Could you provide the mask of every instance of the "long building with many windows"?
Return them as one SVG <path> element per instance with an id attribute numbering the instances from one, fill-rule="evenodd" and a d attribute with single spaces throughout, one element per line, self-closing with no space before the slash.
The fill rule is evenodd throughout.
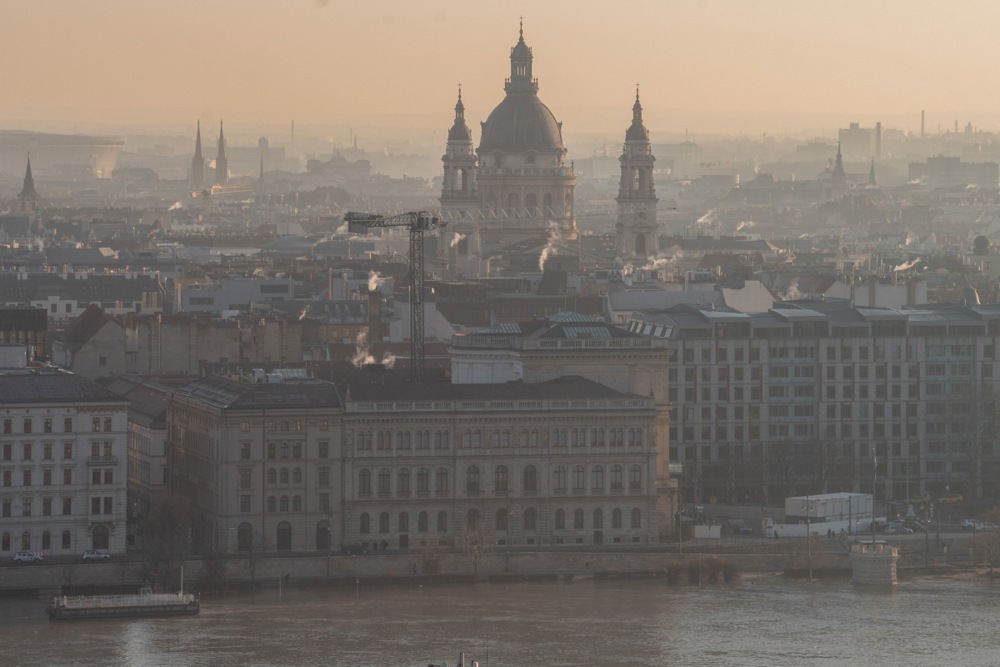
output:
<path id="1" fill-rule="evenodd" d="M 669 341 L 670 453 L 670 460 L 682 466 L 681 495 L 686 501 L 774 503 L 787 496 L 840 491 L 876 491 L 877 497 L 896 501 L 923 495 L 963 494 L 969 498 L 1000 497 L 1000 373 L 997 350 L 1000 339 L 1000 305 L 930 305 L 910 309 L 858 308 L 840 300 L 778 302 L 765 313 L 743 313 L 724 308 L 684 305 L 661 311 L 635 312 L 629 325 L 631 332 Z"/>

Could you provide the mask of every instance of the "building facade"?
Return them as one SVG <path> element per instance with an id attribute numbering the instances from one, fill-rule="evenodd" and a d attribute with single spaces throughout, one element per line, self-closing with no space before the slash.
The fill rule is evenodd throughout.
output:
<path id="1" fill-rule="evenodd" d="M 634 314 L 629 328 L 635 333 L 670 341 L 669 397 L 671 402 L 670 459 L 682 467 L 681 494 L 688 502 L 775 503 L 788 496 L 832 492 L 870 492 L 874 483 L 877 499 L 898 500 L 927 495 L 964 494 L 968 499 L 1000 496 L 1000 370 L 997 366 L 1000 305 L 939 305 L 905 309 L 851 307 L 845 300 L 778 302 L 769 312 L 746 314 L 723 308 L 688 305 Z"/>
<path id="2" fill-rule="evenodd" d="M 471 535 L 479 535 L 490 544 L 502 547 L 652 543 L 658 540 L 662 518 L 657 512 L 655 403 L 650 398 L 616 391 L 577 376 L 535 384 L 352 386 L 344 414 L 345 447 L 344 516 L 346 543 L 379 549 L 461 546 Z"/>
<path id="3" fill-rule="evenodd" d="M 74 555 L 90 548 L 122 554 L 126 545 L 126 467 L 127 401 L 79 376 L 54 369 L 0 369 L 0 557 L 6 557 L 13 551 L 39 551 L 51 555 Z"/>

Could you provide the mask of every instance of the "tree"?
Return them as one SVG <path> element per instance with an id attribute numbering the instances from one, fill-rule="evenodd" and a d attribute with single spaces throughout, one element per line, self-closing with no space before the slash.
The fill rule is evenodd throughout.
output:
<path id="1" fill-rule="evenodd" d="M 183 559 L 190 551 L 189 546 L 188 514 L 182 503 L 176 501 L 168 495 L 164 493 L 155 496 L 142 525 L 143 535 L 143 558 L 146 574 L 151 580 L 151 587 L 167 590 L 174 581 L 178 579 L 179 568 Z"/>
<path id="2" fill-rule="evenodd" d="M 479 569 L 493 550 L 492 536 L 486 529 L 484 522 L 480 520 L 472 526 L 466 528 L 461 535 L 461 542 L 464 552 L 473 568 L 474 578 L 478 578 Z"/>

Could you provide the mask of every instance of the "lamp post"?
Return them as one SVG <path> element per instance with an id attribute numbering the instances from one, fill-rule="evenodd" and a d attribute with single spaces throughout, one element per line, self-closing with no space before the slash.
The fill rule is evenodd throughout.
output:
<path id="1" fill-rule="evenodd" d="M 520 514 L 519 510 L 509 507 L 508 507 L 507 512 L 505 561 L 505 571 L 509 571 L 512 536 L 512 524 L 513 518 Z"/>
<path id="2" fill-rule="evenodd" d="M 807 494 L 805 504 L 806 520 L 807 532 L 806 536 L 807 548 L 807 562 L 809 581 L 812 581 L 811 543 L 811 506 L 809 494 L 808 496 Z"/>

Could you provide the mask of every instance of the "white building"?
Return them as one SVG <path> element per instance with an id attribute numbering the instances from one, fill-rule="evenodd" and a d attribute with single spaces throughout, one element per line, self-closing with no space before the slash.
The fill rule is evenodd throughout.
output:
<path id="1" fill-rule="evenodd" d="M 126 463 L 127 401 L 79 376 L 59 369 L 0 369 L 0 558 L 18 550 L 40 551 L 56 555 L 73 555 L 90 548 L 123 553 L 126 543 Z"/>

